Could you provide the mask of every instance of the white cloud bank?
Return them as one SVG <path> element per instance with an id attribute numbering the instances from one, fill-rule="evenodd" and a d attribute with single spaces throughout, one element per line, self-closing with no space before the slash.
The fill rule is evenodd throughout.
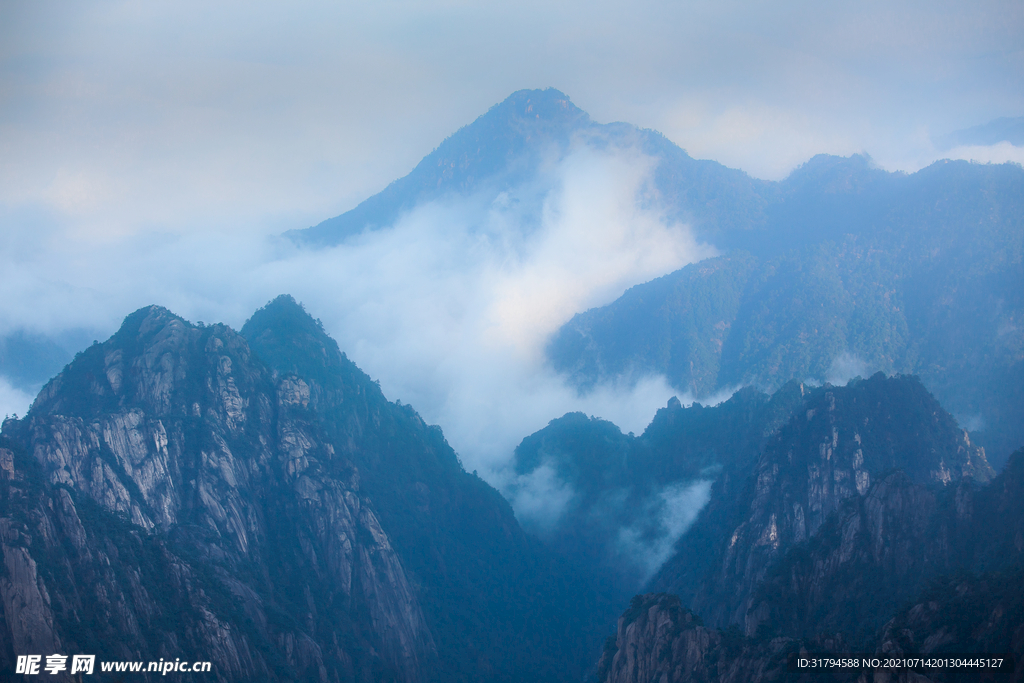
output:
<path id="1" fill-rule="evenodd" d="M 952 159 L 958 159 L 982 163 L 993 163 L 997 164 L 1010 162 L 1024 165 L 1024 147 L 1016 146 L 1006 141 L 992 145 L 983 146 L 979 145 L 959 146 L 948 151 L 942 156 Z"/>
<path id="2" fill-rule="evenodd" d="M 52 231 L 32 240 L 10 238 L 0 256 L 0 318 L 8 330 L 20 327 L 51 334 L 73 327 L 99 328 L 98 339 L 109 335 L 127 313 L 147 304 L 158 303 L 193 321 L 225 321 L 237 329 L 254 310 L 280 293 L 290 293 L 306 305 L 357 364 L 380 381 L 388 397 L 412 404 L 428 421 L 440 424 L 467 467 L 494 481 L 520 439 L 572 409 L 611 419 L 627 431 L 641 431 L 674 391 L 659 377 L 648 378 L 632 386 L 602 386 L 582 399 L 544 364 L 543 346 L 549 335 L 575 313 L 616 299 L 625 289 L 714 254 L 713 248 L 695 243 L 687 226 L 668 224 L 656 210 L 638 208 L 637 198 L 646 192 L 652 161 L 630 150 L 599 151 L 578 145 L 568 156 L 545 167 L 530 184 L 504 193 L 451 199 L 421 206 L 400 218 L 391 228 L 364 234 L 342 246 L 321 250 L 300 249 L 282 239 L 212 231 L 205 234 L 111 237 L 89 241 Z"/>

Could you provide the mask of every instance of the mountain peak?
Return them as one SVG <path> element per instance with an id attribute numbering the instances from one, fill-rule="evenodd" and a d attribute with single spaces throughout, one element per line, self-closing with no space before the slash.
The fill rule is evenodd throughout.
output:
<path id="1" fill-rule="evenodd" d="M 152 332 L 162 328 L 169 324 L 191 326 L 191 324 L 164 307 L 156 305 L 149 305 L 141 308 L 126 316 L 121 326 L 115 334 L 113 339 L 122 339 Z"/>
<path id="2" fill-rule="evenodd" d="M 854 154 L 848 157 L 825 154 L 818 154 L 797 168 L 783 181 L 783 185 L 791 190 L 821 192 L 829 194 L 859 192 L 872 183 L 888 177 L 890 174 L 876 166 L 867 154 Z"/>
<path id="3" fill-rule="evenodd" d="M 282 294 L 277 297 L 255 312 L 242 328 L 245 336 L 245 330 L 254 331 L 273 326 L 291 329 L 300 332 L 311 333 L 326 336 L 321 323 L 310 315 L 302 304 L 289 294 Z"/>
<path id="4" fill-rule="evenodd" d="M 239 387 L 261 381 L 263 368 L 249 364 L 250 353 L 245 341 L 235 332 L 223 324 L 196 326 L 162 306 L 151 305 L 139 309 L 127 316 L 118 331 L 105 342 L 94 344 L 77 355 L 60 373 L 44 386 L 31 408 L 30 415 L 71 414 L 94 417 L 105 412 L 115 412 L 129 405 L 142 406 L 153 415 L 187 412 L 195 402 L 198 388 L 194 378 L 203 372 L 215 372 L 222 358 L 230 358 L 234 381 Z"/>
<path id="5" fill-rule="evenodd" d="M 589 121 L 589 116 L 571 102 L 569 97 L 556 88 L 541 89 L 526 89 L 517 91 L 500 103 L 495 105 L 483 116 L 477 119 L 478 122 L 488 117 L 499 115 L 515 116 L 555 122 L 560 121 L 570 126 L 582 121 Z"/>
<path id="6" fill-rule="evenodd" d="M 249 344 L 252 350 L 273 370 L 280 373 L 293 373 L 306 379 L 329 384 L 340 378 L 356 383 L 364 390 L 379 396 L 380 390 L 368 376 L 356 367 L 341 351 L 335 340 L 328 335 L 320 321 L 314 318 L 291 295 L 282 294 L 254 313 L 241 329 L 240 334 Z"/>
<path id="7" fill-rule="evenodd" d="M 464 126 L 446 139 L 408 174 L 346 213 L 304 230 L 293 230 L 285 234 L 297 242 L 317 246 L 335 245 L 362 231 L 391 226 L 399 215 L 419 204 L 449 195 L 471 193 L 487 185 L 510 186 L 530 175 L 544 153 L 554 146 L 565 147 L 574 131 L 593 125 L 588 115 L 573 104 L 565 94 L 553 88 L 541 90 L 519 90 L 469 124 Z"/>

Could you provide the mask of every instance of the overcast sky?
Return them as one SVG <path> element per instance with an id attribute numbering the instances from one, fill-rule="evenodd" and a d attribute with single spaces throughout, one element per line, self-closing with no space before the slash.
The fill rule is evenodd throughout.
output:
<path id="1" fill-rule="evenodd" d="M 544 225 L 524 240 L 520 217 L 483 200 L 419 208 L 393 229 L 345 249 L 309 254 L 271 236 L 336 216 L 405 174 L 442 140 L 518 89 L 557 87 L 598 122 L 625 121 L 660 131 L 696 157 L 714 159 L 762 178 L 778 179 L 817 153 L 868 153 L 884 168 L 913 171 L 939 157 L 932 140 L 955 130 L 1024 112 L 1024 0 L 822 2 L 468 2 L 464 1 L 344 3 L 18 1 L 0 0 L 0 336 L 20 328 L 47 334 L 86 327 L 103 339 L 135 308 L 156 302 L 190 319 L 241 325 L 254 309 L 283 291 L 295 294 L 384 389 L 442 425 L 466 462 L 496 467 L 520 438 L 568 409 L 585 409 L 639 432 L 672 391 L 657 377 L 635 387 L 606 387 L 582 404 L 542 366 L 543 341 L 574 312 L 611 301 L 626 288 L 716 252 L 693 242 L 687 229 L 633 204 L 649 170 L 649 161 L 628 153 L 591 156 L 583 149 L 553 167 L 543 189 Z M 1024 161 L 1021 148 L 953 150 L 966 159 Z M 0 380 L 0 412 L 24 411 L 32 397 Z"/>
<path id="2" fill-rule="evenodd" d="M 661 131 L 697 158 L 711 158 L 761 177 L 778 178 L 817 152 L 867 152 L 884 167 L 914 170 L 936 157 L 930 138 L 999 117 L 1024 115 L 1024 4 L 1023 0 L 818 2 L 542 1 L 496 2 L 386 0 L 372 3 L 301 2 L 73 2 L 0 0 L 0 202 L 7 231 L 38 220 L 94 237 L 155 230 L 240 229 L 268 232 L 307 226 L 350 208 L 407 171 L 443 139 L 519 88 L 557 87 L 599 122 L 622 120 Z"/>

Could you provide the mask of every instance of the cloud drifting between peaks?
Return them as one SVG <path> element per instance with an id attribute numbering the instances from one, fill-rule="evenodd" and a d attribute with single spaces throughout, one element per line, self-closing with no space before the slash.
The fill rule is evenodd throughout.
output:
<path id="1" fill-rule="evenodd" d="M 323 250 L 301 249 L 281 239 L 216 232 L 178 236 L 107 238 L 99 242 L 69 242 L 54 233 L 28 245 L 19 243 L 0 260 L 7 261 L 0 284 L 15 295 L 0 302 L 0 313 L 10 326 L 53 334 L 70 327 L 88 327 L 109 335 L 123 316 L 141 306 L 158 303 L 191 320 L 225 321 L 237 329 L 251 312 L 278 294 L 291 293 L 322 321 L 344 351 L 371 376 L 379 379 L 388 397 L 412 404 L 430 422 L 440 424 L 467 467 L 496 482 L 518 440 L 572 409 L 610 418 L 625 430 L 640 431 L 673 392 L 661 378 L 651 377 L 631 386 L 602 386 L 582 399 L 545 365 L 543 349 L 548 336 L 577 312 L 610 302 L 627 288 L 715 254 L 713 247 L 697 244 L 686 226 L 667 223 L 656 209 L 638 207 L 648 187 L 652 161 L 632 150 L 599 151 L 580 145 L 521 186 L 417 206 L 389 228 L 362 234 L 345 245 Z"/>

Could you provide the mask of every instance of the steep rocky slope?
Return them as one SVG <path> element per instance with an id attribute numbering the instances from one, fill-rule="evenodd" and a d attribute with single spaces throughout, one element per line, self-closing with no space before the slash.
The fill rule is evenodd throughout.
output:
<path id="1" fill-rule="evenodd" d="M 806 511 L 803 517 L 804 541 L 793 541 L 793 525 L 782 521 L 781 510 L 791 508 L 798 491 L 780 461 L 762 460 L 753 489 L 763 498 L 787 503 L 769 513 L 763 503 L 750 505 L 751 519 L 767 513 L 770 524 L 752 536 L 743 523 L 726 542 L 725 565 L 757 570 L 775 543 L 775 559 L 732 615 L 700 608 L 686 609 L 678 596 L 663 593 L 638 596 L 619 620 L 616 637 L 609 639 L 599 667 L 600 681 L 683 680 L 725 681 L 820 680 L 820 674 L 801 674 L 787 670 L 788 655 L 799 652 L 904 654 L 1009 653 L 1024 657 L 1024 595 L 1021 591 L 1024 511 L 1024 451 L 1015 452 L 1005 470 L 991 481 L 980 454 L 965 441 L 947 443 L 945 453 L 936 440 L 900 468 L 885 468 L 863 492 L 846 495 L 813 531 Z M 830 680 L 877 680 L 936 681 L 979 680 L 977 673 L 949 670 L 878 672 L 837 671 Z M 924 429 L 920 423 L 906 425 L 920 445 L 929 432 L 940 437 L 945 429 Z M 706 614 L 734 624 L 726 629 L 706 627 L 700 617 Z M 833 439 L 832 459 L 844 468 L 841 439 Z M 1018 668 L 993 680 L 1024 680 L 1024 673 Z M 779 432 L 777 439 L 794 443 L 791 424 Z M 734 576 L 733 598 L 741 597 L 745 581 Z M 946 477 L 955 453 L 958 478 Z M 869 393 L 875 408 L 882 386 Z M 722 576 L 715 571 L 706 578 L 713 586 Z M 870 444 L 864 438 L 857 446 L 865 455 Z M 801 463 L 811 472 L 823 463 Z M 890 407 L 907 404 L 907 394 Z"/>
<path id="2" fill-rule="evenodd" d="M 645 681 L 720 681 L 823 680 L 820 672 L 801 675 L 786 668 L 790 653 L 848 654 L 855 652 L 900 656 L 976 653 L 1011 654 L 1016 658 L 1016 670 L 985 678 L 976 670 L 943 669 L 881 672 L 850 670 L 835 672 L 826 680 L 847 681 L 888 680 L 924 683 L 931 681 L 1024 680 L 1024 672 L 1019 664 L 1024 655 L 1024 581 L 1021 562 L 1024 552 L 1020 531 L 1024 516 L 1024 499 L 1017 496 L 1024 481 L 1024 451 L 1016 452 L 1006 470 L 990 484 L 976 489 L 965 482 L 948 492 L 951 505 L 908 510 L 889 518 L 901 529 L 887 529 L 874 549 L 899 561 L 901 555 L 932 575 L 911 597 L 901 597 L 898 590 L 886 595 L 884 603 L 871 594 L 871 581 L 885 592 L 905 581 L 907 573 L 878 558 L 866 561 L 856 554 L 870 549 L 853 546 L 847 555 L 824 556 L 814 548 L 790 551 L 791 560 L 814 568 L 825 589 L 843 588 L 823 600 L 833 611 L 806 610 L 804 615 L 815 619 L 796 625 L 782 614 L 766 615 L 771 628 L 755 637 L 746 637 L 737 629 L 708 629 L 699 617 L 683 606 L 678 596 L 661 593 L 637 596 L 619 620 L 616 636 L 609 639 L 599 665 L 598 678 L 602 683 Z M 890 512 L 911 501 L 906 494 L 911 485 L 905 480 L 900 482 L 883 481 L 864 504 L 869 508 L 887 507 Z M 791 568 L 782 575 L 795 580 L 766 585 L 765 595 L 782 591 L 774 603 L 792 609 L 809 594 L 801 594 L 799 572 Z M 855 636 L 834 630 L 836 610 L 852 610 L 854 618 L 883 624 Z M 923 518 L 934 537 L 909 537 L 905 532 Z M 835 514 L 828 524 L 848 528 L 851 509 Z M 937 552 L 944 565 L 928 567 Z M 848 541 L 862 531 L 835 535 Z M 868 615 L 862 603 L 872 603 Z M 936 576 L 935 569 L 950 572 Z M 817 561 L 805 561 L 817 553 Z"/>
<path id="3" fill-rule="evenodd" d="M 882 536 L 895 547 L 904 542 L 896 534 L 901 524 L 911 545 L 937 530 L 921 526 L 934 509 L 951 507 L 947 499 L 962 481 L 985 481 L 993 475 L 982 448 L 977 447 L 915 378 L 877 376 L 842 387 L 811 388 L 793 381 L 770 397 L 749 387 L 716 407 L 683 407 L 675 398 L 657 414 L 642 436 L 623 435 L 613 424 L 579 414 L 565 415 L 522 441 L 516 451 L 515 468 L 519 478 L 509 491 L 517 496 L 545 489 L 551 500 L 523 521 L 566 557 L 582 557 L 622 593 L 635 592 L 656 569 L 650 588 L 677 594 L 714 627 L 734 625 L 752 634 L 759 628 L 761 611 L 776 609 L 756 595 L 789 548 L 819 536 L 825 522 L 839 510 L 850 516 L 843 528 L 861 545 Z M 908 577 L 921 577 L 913 564 L 885 555 Z M 850 536 L 835 552 L 850 553 Z"/>
<path id="4" fill-rule="evenodd" d="M 752 639 L 735 632 L 707 628 L 696 615 L 681 606 L 678 597 L 662 593 L 636 596 L 618 622 L 616 635 L 609 638 L 597 668 L 598 683 L 640 683 L 646 681 L 665 683 L 767 683 L 777 681 L 865 683 L 872 681 L 899 683 L 940 683 L 1024 680 L 1019 662 L 1024 652 L 1024 596 L 1021 592 L 1021 572 L 1006 575 L 987 575 L 983 577 L 961 577 L 938 583 L 892 618 L 873 639 L 854 648 L 840 633 L 800 639 L 786 636 Z M 924 655 L 937 658 L 955 654 L 986 653 L 1015 662 L 1000 672 L 981 672 L 977 669 L 853 667 L 823 671 L 798 671 L 791 668 L 791 656 L 848 655 L 856 653 L 883 658 Z"/>
<path id="5" fill-rule="evenodd" d="M 2 545 L 5 566 L 2 647 L 5 658 L 35 650 L 93 653 L 106 660 L 208 659 L 216 663 L 215 680 L 350 680 L 367 676 L 385 680 L 419 681 L 436 654 L 418 599 L 370 501 L 360 491 L 352 461 L 329 446 L 308 408 L 308 390 L 293 375 L 272 378 L 239 335 L 223 325 L 196 328 L 163 309 L 152 306 L 130 315 L 114 338 L 83 351 L 69 367 L 46 386 L 23 421 L 4 424 L 6 469 Z"/>
<path id="6" fill-rule="evenodd" d="M 786 672 L 787 656 L 798 647 L 791 639 L 780 638 L 765 643 L 746 639 L 736 631 L 722 631 L 706 627 L 698 616 L 681 605 L 678 596 L 660 593 L 636 596 L 618 622 L 616 635 L 609 638 L 598 666 L 597 678 L 600 683 L 640 683 L 646 681 L 665 683 L 750 683 L 781 680 L 802 680 Z"/>
<path id="7" fill-rule="evenodd" d="M 341 352 L 336 344 L 292 298 L 283 295 L 255 313 L 241 330 L 253 349 L 278 375 L 301 377 L 325 434 L 338 453 L 350 457 L 360 473 L 360 487 L 375 503 L 383 525 L 420 591 L 420 599 L 439 651 L 437 680 L 561 680 L 582 678 L 618 606 L 613 597 L 599 591 L 592 571 L 582 562 L 557 557 L 522 530 L 507 500 L 478 477 L 465 471 L 438 427 L 426 425 L 410 406 L 388 403 L 378 386 Z"/>
<path id="8" fill-rule="evenodd" d="M 708 573 L 699 577 L 685 567 L 690 559 L 681 552 L 668 562 L 651 584 L 658 589 L 693 596 L 691 607 L 713 626 L 737 625 L 750 635 L 758 629 L 760 612 L 753 611 L 756 590 L 770 571 L 792 547 L 819 537 L 827 521 L 850 500 L 862 502 L 877 527 L 888 505 L 904 506 L 893 513 L 905 524 L 919 503 L 964 479 L 986 482 L 993 474 L 982 449 L 972 445 L 964 432 L 914 377 L 886 378 L 880 374 L 844 387 L 823 387 L 811 393 L 799 411 L 771 438 L 734 498 L 718 497 L 704 514 L 710 518 L 719 506 L 731 509 L 741 521 L 716 540 L 715 562 Z M 883 489 L 887 502 L 908 490 L 903 481 L 921 487 L 905 494 L 922 498 L 904 502 L 873 503 Z M 693 531 L 699 529 L 704 520 L 698 519 Z"/>
<path id="9" fill-rule="evenodd" d="M 386 401 L 378 385 L 347 360 L 316 322 L 288 296 L 254 314 L 245 330 L 254 344 L 224 325 L 194 326 L 158 306 L 131 314 L 111 340 L 89 347 L 43 389 L 25 419 L 5 421 L 0 441 L 0 667 L 7 671 L 22 654 L 95 654 L 102 661 L 210 660 L 214 671 L 195 680 L 442 681 L 578 680 L 592 660 L 601 627 L 612 617 L 611 604 L 599 597 L 590 581 L 554 558 L 520 529 L 509 506 L 494 489 L 464 470 L 438 427 L 427 426 L 410 407 Z"/>

